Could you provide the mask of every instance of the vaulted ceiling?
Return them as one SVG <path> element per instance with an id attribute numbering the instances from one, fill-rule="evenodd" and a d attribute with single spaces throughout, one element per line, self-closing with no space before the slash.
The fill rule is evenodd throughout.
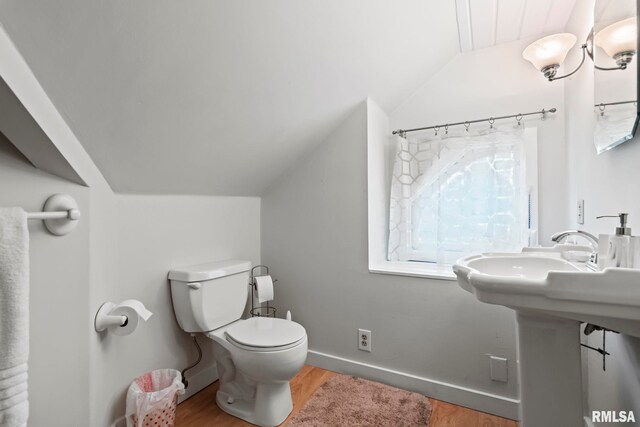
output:
<path id="1" fill-rule="evenodd" d="M 460 46 L 462 52 L 480 49 L 517 40 L 563 32 L 577 0 L 456 0 Z"/>
<path id="2" fill-rule="evenodd" d="M 636 16 L 636 9 L 637 5 L 635 0 L 598 0 L 595 5 L 594 16 L 594 23 L 604 23 L 608 24 L 612 22 L 634 16 Z"/>
<path id="3" fill-rule="evenodd" d="M 0 21 L 55 105 L 111 185 L 117 192 L 258 195 L 298 158 L 322 140 L 368 95 L 389 112 L 460 51 L 455 2 L 436 0 L 373 1 L 369 0 L 231 0 L 108 0 L 4 0 L 0 2 Z"/>

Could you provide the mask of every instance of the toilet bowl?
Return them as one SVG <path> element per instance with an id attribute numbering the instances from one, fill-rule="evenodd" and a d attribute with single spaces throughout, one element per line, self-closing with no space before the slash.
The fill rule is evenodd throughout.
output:
<path id="1" fill-rule="evenodd" d="M 265 317 L 254 317 L 245 320 L 241 319 L 247 300 L 250 262 L 232 260 L 215 263 L 209 263 L 172 270 L 169 275 L 173 303 L 177 321 L 183 330 L 190 333 L 200 332 L 212 340 L 214 353 L 220 384 L 215 401 L 223 411 L 253 424 L 267 427 L 280 425 L 293 410 L 289 381 L 298 373 L 305 363 L 307 352 L 307 336 L 304 327 L 290 320 Z"/>
<path id="2" fill-rule="evenodd" d="M 263 426 L 276 426 L 282 423 L 292 411 L 293 407 L 289 382 L 300 370 L 305 363 L 307 352 L 307 337 L 303 327 L 297 323 L 280 319 L 255 317 L 247 320 L 241 320 L 205 334 L 214 341 L 214 356 L 217 363 L 220 381 L 220 386 L 216 398 L 217 405 L 226 412 L 251 423 Z M 271 336 L 266 340 L 264 336 L 265 330 L 270 330 Z"/>

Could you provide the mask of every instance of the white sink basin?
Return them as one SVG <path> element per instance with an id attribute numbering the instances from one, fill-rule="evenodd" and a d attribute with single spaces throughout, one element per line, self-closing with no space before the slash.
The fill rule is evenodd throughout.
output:
<path id="1" fill-rule="evenodd" d="M 640 270 L 633 269 L 611 268 L 596 272 L 587 269 L 584 263 L 576 263 L 563 260 L 558 252 L 527 252 L 519 254 L 486 254 L 468 257 L 459 261 L 453 268 L 461 287 L 470 292 L 474 293 L 479 300 L 487 303 L 503 305 L 524 312 L 542 314 L 596 324 L 613 330 L 640 337 Z"/>
<path id="2" fill-rule="evenodd" d="M 474 295 L 482 302 L 506 306 L 515 310 L 518 329 L 518 368 L 520 376 L 520 409 L 521 427 L 557 426 L 570 427 L 583 427 L 582 384 L 580 337 L 580 322 L 586 322 L 624 333 L 640 337 L 640 270 L 632 269 L 611 268 L 596 272 L 588 269 L 584 263 L 570 262 L 562 258 L 560 249 L 544 248 L 536 251 L 508 254 L 486 254 L 468 257 L 458 261 L 453 268 L 461 287 Z"/>
<path id="3" fill-rule="evenodd" d="M 507 277 L 515 277 L 535 279 L 542 279 L 546 277 L 549 271 L 580 271 L 577 267 L 564 260 L 549 256 L 536 256 L 519 254 L 515 255 L 495 255 L 475 256 L 466 263 L 469 268 L 474 269 L 487 275 L 491 275 Z"/>

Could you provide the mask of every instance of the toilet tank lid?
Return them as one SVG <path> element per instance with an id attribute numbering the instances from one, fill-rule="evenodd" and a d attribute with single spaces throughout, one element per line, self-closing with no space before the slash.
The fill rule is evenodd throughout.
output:
<path id="1" fill-rule="evenodd" d="M 226 260 L 224 261 L 212 262 L 177 268 L 170 271 L 168 276 L 169 280 L 188 282 L 205 281 L 223 277 L 243 272 L 249 271 L 251 267 L 251 262 L 244 260 Z"/>

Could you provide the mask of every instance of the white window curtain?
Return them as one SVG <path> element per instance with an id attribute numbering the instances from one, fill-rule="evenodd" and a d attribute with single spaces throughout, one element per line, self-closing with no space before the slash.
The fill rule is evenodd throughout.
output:
<path id="1" fill-rule="evenodd" d="M 492 251 L 516 251 L 529 244 L 531 232 L 531 185 L 528 181 L 526 171 L 525 126 L 508 126 L 501 129 L 492 129 L 476 132 L 462 130 L 454 134 L 451 130 L 446 134 L 441 129 L 438 136 L 407 139 L 397 136 L 397 153 L 395 157 L 390 194 L 390 213 L 387 255 L 389 261 L 418 261 L 449 264 L 468 254 Z"/>

